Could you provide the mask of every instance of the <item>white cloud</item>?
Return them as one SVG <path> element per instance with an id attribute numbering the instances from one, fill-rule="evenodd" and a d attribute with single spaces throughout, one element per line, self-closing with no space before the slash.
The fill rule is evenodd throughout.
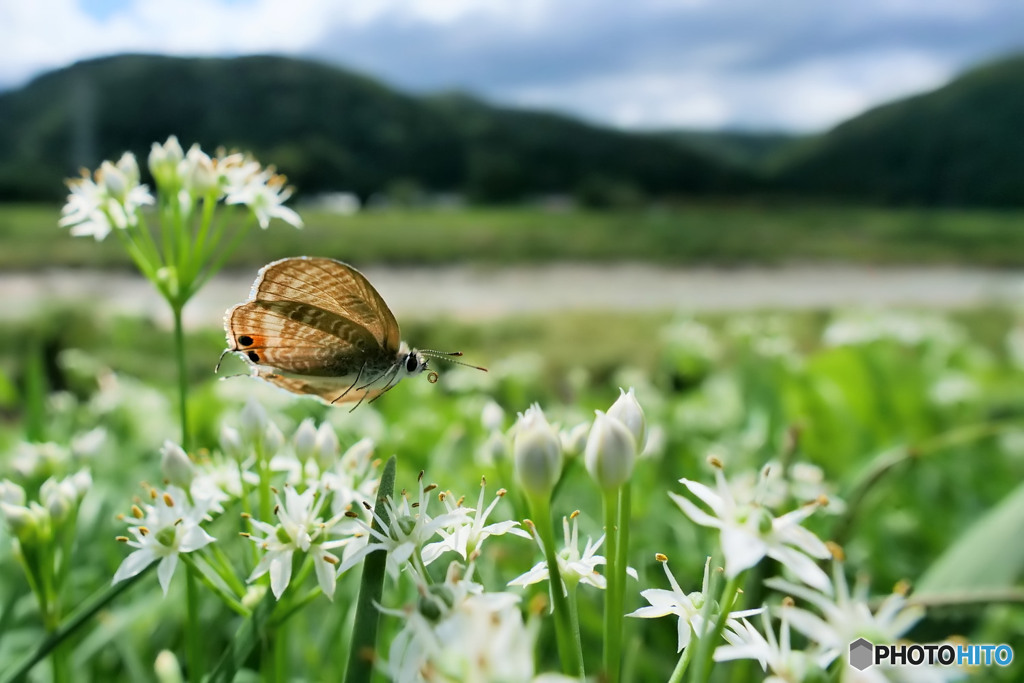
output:
<path id="1" fill-rule="evenodd" d="M 61 67 L 79 59 L 131 51 L 180 55 L 229 55 L 279 53 L 333 60 L 414 90 L 457 87 L 480 93 L 492 100 L 562 110 L 624 127 L 735 127 L 810 130 L 824 128 L 883 101 L 936 86 L 974 60 L 1024 46 L 1024 36 L 1016 29 L 1024 19 L 1024 3 L 1008 0 L 847 0 L 820 4 L 820 0 L 630 0 L 358 0 L 130 1 L 99 19 L 84 11 L 77 0 L 11 0 L 0 3 L 0 41 L 6 56 L 0 63 L 0 87 L 16 86 L 44 70 Z"/>

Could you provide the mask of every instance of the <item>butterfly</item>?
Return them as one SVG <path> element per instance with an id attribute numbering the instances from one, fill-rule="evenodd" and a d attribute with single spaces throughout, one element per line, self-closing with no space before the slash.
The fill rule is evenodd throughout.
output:
<path id="1" fill-rule="evenodd" d="M 383 298 L 362 274 L 352 266 L 330 258 L 304 256 L 281 259 L 268 264 L 260 270 L 247 300 L 227 310 L 224 320 L 228 348 L 221 354 L 236 353 L 250 365 L 252 374 L 290 392 L 318 397 L 331 404 L 354 402 L 353 410 L 365 400 L 374 401 L 406 377 L 426 371 L 429 357 L 462 356 L 461 352 L 445 352 L 412 349 L 400 339 L 399 325 Z M 429 379 L 436 382 L 436 373 L 431 373 Z"/>

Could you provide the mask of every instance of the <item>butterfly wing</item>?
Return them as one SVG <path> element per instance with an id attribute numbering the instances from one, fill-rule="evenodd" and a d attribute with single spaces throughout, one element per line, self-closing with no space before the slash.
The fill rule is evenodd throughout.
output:
<path id="1" fill-rule="evenodd" d="M 387 385 L 369 387 L 355 386 L 351 378 L 323 377 L 302 377 L 286 376 L 275 373 L 260 373 L 261 377 L 272 384 L 295 394 L 315 396 L 331 404 L 343 404 L 360 402 L 364 400 L 372 400 L 389 389 Z"/>
<path id="2" fill-rule="evenodd" d="M 398 353 L 400 342 L 400 331 L 396 319 L 380 295 L 361 273 L 343 262 L 321 257 L 292 257 L 273 262 L 261 269 L 249 298 L 252 302 L 271 301 L 305 304 L 339 316 L 365 329 L 373 336 L 380 348 L 393 355 Z"/>
<path id="3" fill-rule="evenodd" d="M 362 365 L 380 356 L 380 349 L 374 336 L 363 327 L 338 315 L 308 304 L 285 301 L 249 301 L 235 306 L 226 313 L 225 322 L 229 351 L 239 351 L 252 364 L 278 369 L 286 372 L 316 376 L 343 376 L 356 373 Z"/>
<path id="4" fill-rule="evenodd" d="M 308 376 L 341 377 L 392 365 L 400 347 L 398 323 L 379 294 L 360 273 L 346 264 L 326 258 L 298 257 L 275 261 L 262 268 L 251 290 L 249 300 L 230 309 L 224 317 L 229 351 L 238 351 L 253 364 L 263 368 Z"/>

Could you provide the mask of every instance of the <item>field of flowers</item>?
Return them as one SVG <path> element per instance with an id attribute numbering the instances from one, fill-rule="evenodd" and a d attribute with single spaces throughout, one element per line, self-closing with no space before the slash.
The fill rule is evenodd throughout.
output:
<path id="1" fill-rule="evenodd" d="M 1014 538 L 1024 519 L 1024 322 L 1011 311 L 961 313 L 855 312 L 665 319 L 654 334 L 637 335 L 635 356 L 551 367 L 548 336 L 496 352 L 484 331 L 467 331 L 472 359 L 490 368 L 439 367 L 439 382 L 408 378 L 382 398 L 353 410 L 287 394 L 254 379 L 212 377 L 219 334 L 170 334 L 129 323 L 105 329 L 99 321 L 54 349 L 9 332 L 3 337 L 0 444 L 0 680 L 348 680 L 447 681 L 622 680 L 949 680 L 971 672 L 958 667 L 852 669 L 848 644 L 861 636 L 873 642 L 1019 644 L 1024 630 L 1023 553 Z M 283 208 L 280 182 L 256 164 L 176 152 L 170 143 L 154 147 L 159 229 L 138 226 L 149 200 L 127 160 L 78 186 L 66 221 L 85 235 L 114 232 L 177 314 L 213 271 L 236 231 L 214 217 L 229 202 L 263 219 L 298 219 Z M 984 680 L 1019 680 L 1023 668 L 1017 662 L 978 669 Z M 127 362 L 148 349 L 146 334 L 168 337 L 146 363 Z M 433 341 L 451 333 L 420 323 L 417 329 Z M 221 374 L 245 372 L 242 362 L 230 358 Z"/>

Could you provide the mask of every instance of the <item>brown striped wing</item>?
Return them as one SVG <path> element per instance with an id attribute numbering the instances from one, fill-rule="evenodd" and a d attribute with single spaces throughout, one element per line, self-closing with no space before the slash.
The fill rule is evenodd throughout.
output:
<path id="1" fill-rule="evenodd" d="M 346 319 L 368 331 L 380 347 L 391 355 L 397 354 L 400 344 L 400 331 L 396 319 L 380 295 L 361 273 L 347 264 L 331 259 L 319 257 L 297 257 L 282 259 L 271 263 L 261 269 L 249 298 L 254 302 L 290 302 L 312 306 Z"/>
<path id="2" fill-rule="evenodd" d="M 321 398 L 326 402 L 336 405 L 371 400 L 385 391 L 386 386 L 363 388 L 355 386 L 348 378 L 318 377 L 288 377 L 273 373 L 265 373 L 260 376 L 274 385 L 296 394 L 314 396 Z"/>
<path id="3" fill-rule="evenodd" d="M 339 377 L 357 373 L 364 364 L 379 365 L 389 360 L 373 335 L 366 329 L 338 315 L 307 304 L 284 301 L 249 301 L 235 306 L 226 313 L 225 322 L 229 351 L 239 351 L 250 363 L 291 373 L 314 376 Z"/>

